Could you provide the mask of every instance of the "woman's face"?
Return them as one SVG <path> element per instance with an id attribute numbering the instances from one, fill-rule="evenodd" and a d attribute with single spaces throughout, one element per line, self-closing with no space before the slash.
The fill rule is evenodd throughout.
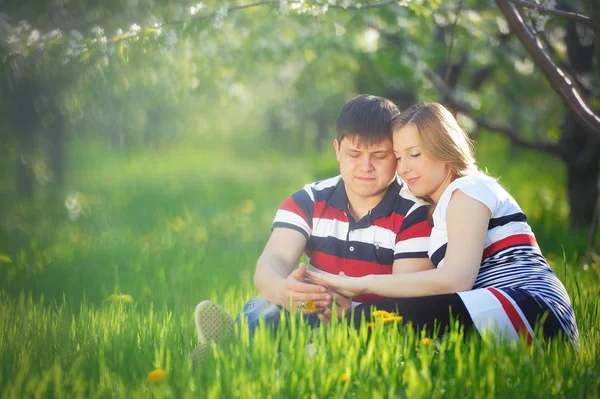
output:
<path id="1" fill-rule="evenodd" d="M 394 131 L 393 136 L 393 145 L 394 153 L 398 161 L 397 170 L 399 175 L 408 185 L 411 191 L 416 195 L 420 197 L 428 197 L 436 203 L 441 195 L 452 179 L 451 167 L 445 162 L 434 159 L 422 151 L 421 139 L 417 126 L 410 124 Z"/>

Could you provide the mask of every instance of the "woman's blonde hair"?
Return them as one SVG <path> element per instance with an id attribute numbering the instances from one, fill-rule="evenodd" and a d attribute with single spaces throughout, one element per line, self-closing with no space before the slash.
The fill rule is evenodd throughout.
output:
<path id="1" fill-rule="evenodd" d="M 474 143 L 460 127 L 451 113 L 439 103 L 421 103 L 411 107 L 394 118 L 391 126 L 393 132 L 411 124 L 417 127 L 421 141 L 422 151 L 428 156 L 439 161 L 445 162 L 451 169 L 453 174 L 452 180 L 478 172 L 473 153 Z M 435 205 L 432 204 L 430 211 L 431 217 Z M 430 198 L 425 198 L 428 202 L 432 202 Z"/>
<path id="2" fill-rule="evenodd" d="M 423 149 L 427 155 L 437 160 L 447 163 L 453 170 L 454 178 L 463 177 L 477 171 L 473 151 L 474 143 L 460 127 L 450 112 L 439 103 L 421 103 L 411 107 L 397 116 L 392 121 L 392 131 L 396 131 L 410 124 L 416 126 L 420 136 Z"/>

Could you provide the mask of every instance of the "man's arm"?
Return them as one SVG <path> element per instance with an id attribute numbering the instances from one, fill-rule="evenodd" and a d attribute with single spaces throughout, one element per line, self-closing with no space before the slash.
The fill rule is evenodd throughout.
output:
<path id="1" fill-rule="evenodd" d="M 261 294 L 270 302 L 284 307 L 289 310 L 298 308 L 302 302 L 313 301 L 318 308 L 331 306 L 331 298 L 325 288 L 304 282 L 304 274 L 306 267 L 302 264 L 297 270 L 293 270 L 301 256 L 307 242 L 306 236 L 296 230 L 285 228 L 274 228 L 270 238 L 257 262 L 254 278 L 254 282 Z"/>

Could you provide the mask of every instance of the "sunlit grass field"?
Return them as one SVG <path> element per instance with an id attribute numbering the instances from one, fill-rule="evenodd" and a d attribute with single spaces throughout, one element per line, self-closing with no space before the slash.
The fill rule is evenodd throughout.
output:
<path id="1" fill-rule="evenodd" d="M 34 202 L 14 201 L 12 162 L 3 159 L 0 192 L 3 198 L 0 243 L 0 397 L 172 397 L 243 398 L 344 397 L 355 398 L 542 397 L 600 397 L 600 271 L 593 261 L 584 269 L 580 263 L 587 236 L 569 233 L 563 172 L 559 164 L 530 153 L 508 153 L 505 142 L 491 139 L 479 144 L 480 163 L 515 195 L 529 218 L 543 250 L 572 297 L 581 335 L 580 351 L 559 342 L 531 347 L 501 344 L 462 335 L 457 328 L 436 342 L 392 325 L 381 325 L 367 343 L 365 331 L 355 332 L 336 322 L 311 334 L 307 327 L 292 322 L 289 332 L 273 339 L 262 330 L 250 346 L 242 324 L 233 345 L 214 349 L 195 375 L 190 372 L 189 353 L 197 343 L 192 315 L 197 302 L 211 298 L 235 316 L 256 291 L 251 282 L 255 263 L 269 234 L 272 219 L 283 198 L 307 183 L 337 173 L 333 153 L 320 156 L 282 154 L 255 146 L 208 146 L 200 142 L 179 143 L 170 148 L 140 152 L 117 152 L 87 142 L 72 145 L 67 194 L 58 196 L 42 185 Z M 309 341 L 318 349 L 311 361 L 305 349 Z M 149 373 L 157 369 L 166 371 L 154 381 L 149 381 Z"/>

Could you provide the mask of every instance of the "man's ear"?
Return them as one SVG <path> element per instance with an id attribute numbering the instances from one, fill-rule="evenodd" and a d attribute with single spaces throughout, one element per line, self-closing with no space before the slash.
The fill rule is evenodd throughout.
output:
<path id="1" fill-rule="evenodd" d="M 334 150 L 335 148 L 336 158 L 339 163 L 340 161 L 340 142 L 339 142 L 336 137 L 333 142 Z"/>

